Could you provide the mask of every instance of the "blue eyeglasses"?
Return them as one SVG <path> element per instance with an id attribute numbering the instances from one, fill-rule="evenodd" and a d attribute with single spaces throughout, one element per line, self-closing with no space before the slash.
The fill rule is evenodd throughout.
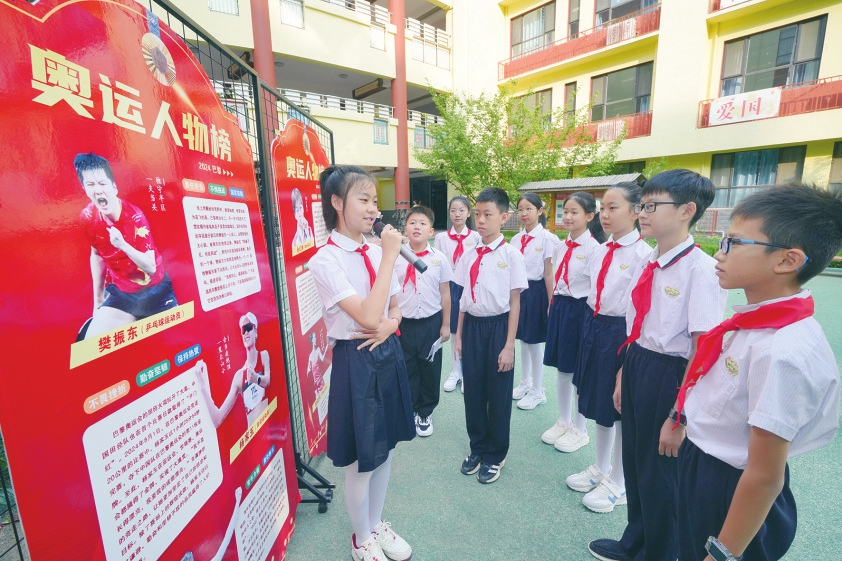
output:
<path id="1" fill-rule="evenodd" d="M 746 244 L 749 245 L 759 245 L 778 248 L 781 249 L 793 249 L 791 247 L 771 243 L 739 238 L 729 237 L 726 236 L 720 239 L 719 244 L 719 250 L 725 254 L 730 252 L 732 245 Z M 805 266 L 809 259 L 809 257 L 805 254 L 804 262 L 795 270 L 800 270 Z"/>

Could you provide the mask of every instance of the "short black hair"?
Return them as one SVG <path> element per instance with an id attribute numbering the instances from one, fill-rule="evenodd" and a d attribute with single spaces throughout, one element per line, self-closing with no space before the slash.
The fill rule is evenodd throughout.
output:
<path id="1" fill-rule="evenodd" d="M 677 203 L 686 203 L 693 202 L 696 206 L 696 212 L 690 222 L 690 226 L 694 225 L 703 215 L 705 211 L 713 202 L 715 195 L 715 187 L 709 179 L 693 171 L 686 169 L 672 169 L 657 174 L 645 182 L 640 195 L 644 196 L 656 193 L 666 193 Z"/>
<path id="2" fill-rule="evenodd" d="M 500 212 L 501 213 L 506 213 L 511 211 L 510 200 L 506 191 L 498 187 L 489 186 L 481 190 L 476 199 L 476 203 L 482 203 L 489 202 L 495 204 Z"/>
<path id="3" fill-rule="evenodd" d="M 73 164 L 78 178 L 83 184 L 83 172 L 100 169 L 104 171 L 113 184 L 114 178 L 113 172 L 107 159 L 92 152 L 88 153 L 80 153 L 75 156 Z"/>
<path id="4" fill-rule="evenodd" d="M 796 278 L 801 285 L 824 270 L 842 247 L 842 195 L 812 186 L 790 184 L 766 189 L 749 196 L 738 203 L 731 212 L 731 219 L 758 219 L 762 221 L 761 230 L 771 243 L 791 248 L 802 249 L 809 259 L 798 272 Z M 772 253 L 779 248 L 767 247 L 767 252 Z"/>
<path id="5" fill-rule="evenodd" d="M 431 227 L 435 220 L 434 216 L 434 212 L 429 208 L 423 205 L 415 205 L 409 209 L 406 216 L 406 220 L 408 221 L 410 217 L 415 214 L 419 214 L 423 215 L 429 219 Z"/>
<path id="6" fill-rule="evenodd" d="M 330 231 L 338 226 L 338 215 L 332 204 L 332 196 L 336 195 L 344 202 L 352 186 L 362 182 L 369 182 L 375 186 L 377 185 L 375 178 L 368 172 L 360 167 L 349 165 L 345 166 L 330 166 L 321 173 L 319 179 L 322 192 L 323 203 L 322 210 L 326 228 Z"/>

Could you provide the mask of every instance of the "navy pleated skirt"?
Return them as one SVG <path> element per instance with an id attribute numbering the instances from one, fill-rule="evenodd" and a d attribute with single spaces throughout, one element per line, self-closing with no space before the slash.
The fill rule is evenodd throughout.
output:
<path id="1" fill-rule="evenodd" d="M 356 350 L 362 340 L 338 340 L 333 350 L 332 372 L 330 382 L 327 445 L 327 454 L 336 467 L 345 467 L 358 460 L 360 472 L 372 471 L 384 462 L 398 442 L 411 440 L 416 435 L 412 407 L 411 396 L 402 349 L 398 338 L 393 335 L 371 352 L 368 347 Z"/>
<path id="2" fill-rule="evenodd" d="M 587 418 L 596 421 L 600 426 L 610 427 L 621 418 L 614 406 L 613 397 L 616 381 L 616 375 L 623 363 L 623 355 L 617 352 L 626 339 L 626 317 L 618 316 L 593 315 L 589 313 L 585 318 L 579 357 L 574 373 L 573 382 L 577 388 L 579 412 Z"/>
<path id="3" fill-rule="evenodd" d="M 549 314 L 546 343 L 543 363 L 547 366 L 551 366 L 562 372 L 573 373 L 575 368 L 580 346 L 582 329 L 586 314 L 590 309 L 586 302 L 586 298 L 577 299 L 569 296 L 554 295 Z"/>
<path id="4" fill-rule="evenodd" d="M 547 339 L 547 329 L 549 300 L 548 299 L 546 285 L 543 279 L 529 280 L 527 289 L 520 293 L 520 309 L 518 326 L 516 338 L 528 344 L 544 343 Z"/>

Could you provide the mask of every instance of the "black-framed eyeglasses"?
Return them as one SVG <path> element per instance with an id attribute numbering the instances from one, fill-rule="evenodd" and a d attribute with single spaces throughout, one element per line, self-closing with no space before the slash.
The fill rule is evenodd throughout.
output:
<path id="1" fill-rule="evenodd" d="M 726 254 L 730 252 L 732 245 L 746 244 L 749 245 L 759 245 L 784 249 L 793 249 L 786 246 L 766 242 L 762 242 L 753 240 L 730 237 L 727 236 L 720 239 L 719 244 L 719 250 Z"/>
<path id="2" fill-rule="evenodd" d="M 251 323 L 247 323 L 242 325 L 242 334 L 245 334 L 253 330 L 255 326 Z"/>
<path id="3" fill-rule="evenodd" d="M 658 205 L 681 205 L 686 203 L 677 202 L 673 201 L 651 201 L 644 203 L 639 203 L 634 205 L 634 212 L 638 214 L 643 211 L 649 214 L 656 212 Z"/>

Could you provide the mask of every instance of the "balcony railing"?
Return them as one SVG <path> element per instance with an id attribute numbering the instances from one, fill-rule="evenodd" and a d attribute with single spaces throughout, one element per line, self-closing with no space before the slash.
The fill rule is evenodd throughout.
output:
<path id="1" fill-rule="evenodd" d="M 450 34 L 441 29 L 434 27 L 411 18 L 405 18 L 406 37 L 412 39 L 412 57 L 416 60 L 446 69 L 450 69 Z"/>
<path id="2" fill-rule="evenodd" d="M 710 0 L 709 7 L 709 13 L 713 13 L 720 10 L 728 8 L 735 5 L 746 3 L 751 0 Z"/>
<path id="3" fill-rule="evenodd" d="M 411 110 L 408 110 L 408 122 L 424 126 L 435 123 L 436 124 L 443 124 L 444 120 L 443 117 Z"/>
<path id="4" fill-rule="evenodd" d="M 292 102 L 306 109 L 317 107 L 370 115 L 379 118 L 389 118 L 393 117 L 394 111 L 393 107 L 374 103 L 318 93 L 300 91 L 280 88 L 279 92 L 286 97 Z"/>
<path id="5" fill-rule="evenodd" d="M 323 1 L 370 17 L 371 22 L 385 27 L 390 21 L 390 13 L 387 8 L 369 2 L 364 0 L 323 0 Z"/>
<path id="6" fill-rule="evenodd" d="M 780 104 L 778 112 L 773 118 L 842 108 L 842 75 L 827 78 L 814 80 L 806 82 L 782 86 Z M 700 101 L 698 124 L 698 128 L 705 128 L 710 127 L 710 113 L 711 103 L 715 100 Z"/>
<path id="7" fill-rule="evenodd" d="M 499 79 L 503 80 L 545 67 L 653 32 L 659 30 L 660 16 L 660 3 L 582 32 L 571 35 L 563 39 L 526 52 L 499 63 Z"/>
<path id="8" fill-rule="evenodd" d="M 592 131 L 593 140 L 598 142 L 605 141 L 613 141 L 624 134 L 624 139 L 629 139 L 651 135 L 652 110 L 644 112 L 611 118 L 599 121 L 595 121 L 590 123 L 587 128 Z"/>

